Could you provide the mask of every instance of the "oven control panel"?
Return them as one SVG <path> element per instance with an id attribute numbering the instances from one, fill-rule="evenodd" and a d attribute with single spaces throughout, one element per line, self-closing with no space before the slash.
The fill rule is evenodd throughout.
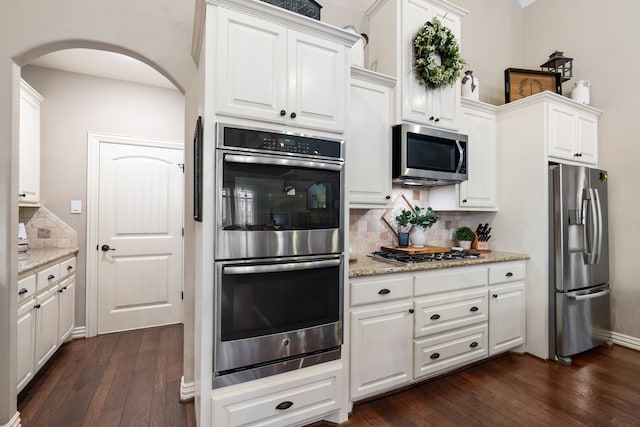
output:
<path id="1" fill-rule="evenodd" d="M 268 131 L 245 128 L 224 127 L 223 132 L 224 146 L 229 147 L 234 147 L 273 152 L 280 152 L 308 156 L 317 156 L 328 157 L 338 159 L 342 159 L 342 141 L 323 138 L 273 132 Z"/>

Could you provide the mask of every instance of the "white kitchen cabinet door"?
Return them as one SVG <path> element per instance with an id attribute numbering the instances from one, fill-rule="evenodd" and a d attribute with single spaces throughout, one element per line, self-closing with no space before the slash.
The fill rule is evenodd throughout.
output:
<path id="1" fill-rule="evenodd" d="M 264 121 L 296 127 L 316 129 L 340 133 L 344 131 L 345 100 L 348 84 L 347 50 L 344 45 L 290 29 L 265 20 L 218 7 L 216 54 L 216 110 L 218 114 Z"/>
<path id="2" fill-rule="evenodd" d="M 19 146 L 19 203 L 27 205 L 37 205 L 40 200 L 40 111 L 40 105 L 44 98 L 25 82 L 21 79 L 20 94 Z"/>
<path id="3" fill-rule="evenodd" d="M 55 285 L 37 297 L 35 308 L 36 313 L 35 348 L 35 367 L 37 371 L 45 364 L 58 347 L 58 325 L 59 317 L 58 286 Z"/>
<path id="4" fill-rule="evenodd" d="M 362 309 L 352 310 L 351 315 L 351 396 L 352 400 L 375 394 L 407 383 L 412 380 L 413 359 L 412 350 L 412 333 L 413 325 L 412 302 L 409 300 L 404 302 L 388 303 L 368 306 Z"/>
<path id="5" fill-rule="evenodd" d="M 489 287 L 489 355 L 494 355 L 524 344 L 526 331 L 526 300 L 525 283 L 523 281 L 505 285 Z"/>
<path id="6" fill-rule="evenodd" d="M 350 207 L 370 209 L 376 207 L 386 208 L 390 203 L 392 186 L 391 178 L 391 92 L 395 80 L 374 72 L 354 67 L 352 71 L 350 109 L 348 134 L 346 148 L 346 172 Z"/>
<path id="7" fill-rule="evenodd" d="M 288 30 L 288 62 L 289 66 L 287 83 L 289 90 L 287 107 L 289 125 L 338 132 L 344 132 L 345 98 L 348 88 L 348 69 L 346 61 L 347 55 L 346 48 L 342 45 L 296 31 Z"/>
<path id="8" fill-rule="evenodd" d="M 67 340 L 71 335 L 73 330 L 74 324 L 75 298 L 75 275 L 74 275 L 62 281 L 59 285 L 59 324 L 58 328 L 59 342 L 61 344 Z"/>
<path id="9" fill-rule="evenodd" d="M 216 108 L 218 113 L 240 117 L 283 123 L 286 117 L 279 113 L 286 110 L 287 83 L 285 79 L 287 68 L 287 30 L 281 26 L 256 18 L 233 12 L 223 8 L 218 8 L 216 54 L 217 58 L 216 73 Z"/>
<path id="10" fill-rule="evenodd" d="M 598 116 L 594 114 L 588 114 L 566 105 L 549 104 L 547 113 L 548 127 L 548 139 L 547 144 L 548 156 L 561 160 L 567 160 L 592 165 L 597 165 L 598 138 Z"/>
<path id="11" fill-rule="evenodd" d="M 20 392 L 28 382 L 32 379 L 35 374 L 35 365 L 34 361 L 35 351 L 35 329 L 36 331 L 35 311 L 34 307 L 36 303 L 35 298 L 31 298 L 19 307 L 17 315 L 17 391 Z"/>

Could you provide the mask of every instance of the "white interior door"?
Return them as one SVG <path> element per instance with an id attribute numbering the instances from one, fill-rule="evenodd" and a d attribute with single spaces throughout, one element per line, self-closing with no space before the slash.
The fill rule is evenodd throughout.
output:
<path id="1" fill-rule="evenodd" d="M 180 166 L 183 161 L 183 149 L 140 145 L 134 139 L 128 143 L 114 143 L 101 141 L 99 145 L 99 168 L 97 206 L 97 290 L 97 334 L 176 323 L 182 321 L 182 285 L 183 247 L 182 238 L 183 216 L 183 173 Z"/>

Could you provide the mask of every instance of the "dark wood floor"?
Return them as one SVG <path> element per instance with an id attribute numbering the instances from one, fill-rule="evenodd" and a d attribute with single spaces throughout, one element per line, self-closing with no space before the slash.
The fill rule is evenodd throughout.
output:
<path id="1" fill-rule="evenodd" d="M 640 353 L 623 347 L 614 346 L 610 348 L 599 348 L 575 357 L 572 365 L 568 367 L 527 356 L 508 354 L 384 397 L 356 404 L 348 421 L 343 427 L 485 426 L 640 426 Z M 193 403 L 178 403 L 180 378 L 182 374 L 182 326 L 178 325 L 78 340 L 63 346 L 33 383 L 20 394 L 18 405 L 24 427 L 119 426 L 195 426 Z M 316 427 L 328 424 L 316 422 Z"/>
<path id="2" fill-rule="evenodd" d="M 105 335 L 93 338 L 77 340 L 62 346 L 37 377 L 19 396 L 18 405 L 23 427 L 122 426 L 195 426 L 193 403 L 179 403 L 180 380 L 182 375 L 182 356 L 183 338 L 182 325 L 170 326 L 137 331 Z"/>
<path id="3" fill-rule="evenodd" d="M 573 358 L 573 365 L 566 367 L 553 362 L 545 362 L 530 356 L 509 354 L 389 396 L 355 405 L 346 427 L 375 426 L 413 427 L 424 426 L 640 426 L 640 352 L 617 346 L 610 348 L 598 348 Z"/>

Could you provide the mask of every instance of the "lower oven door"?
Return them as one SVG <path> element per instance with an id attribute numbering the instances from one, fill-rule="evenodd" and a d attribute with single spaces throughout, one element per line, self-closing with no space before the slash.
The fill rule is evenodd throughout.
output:
<path id="1" fill-rule="evenodd" d="M 343 255 L 322 256 L 228 262 L 216 262 L 216 270 L 214 332 L 214 387 L 257 378 L 339 357 L 342 341 Z"/>

